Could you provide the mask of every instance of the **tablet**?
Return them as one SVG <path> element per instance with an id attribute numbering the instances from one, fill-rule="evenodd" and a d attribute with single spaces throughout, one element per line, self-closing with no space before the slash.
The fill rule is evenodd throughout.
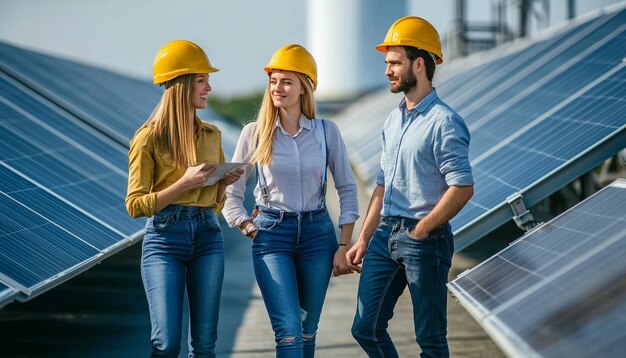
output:
<path id="1" fill-rule="evenodd" d="M 213 172 L 208 178 L 204 186 L 213 185 L 224 177 L 226 173 L 233 171 L 239 168 L 246 168 L 244 167 L 251 164 L 247 163 L 224 163 L 222 164 L 217 164 L 216 168 Z"/>

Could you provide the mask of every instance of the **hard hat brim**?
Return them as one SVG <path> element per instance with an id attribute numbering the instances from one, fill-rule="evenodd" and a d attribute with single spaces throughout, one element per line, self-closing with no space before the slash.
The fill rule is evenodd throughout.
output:
<path id="1" fill-rule="evenodd" d="M 167 73 L 160 74 L 153 77 L 153 84 L 160 84 L 171 80 L 179 76 L 190 74 L 195 74 L 212 73 L 220 71 L 215 67 L 210 67 L 205 69 L 200 70 L 206 70 L 205 72 L 201 72 L 198 70 L 194 70 L 193 72 L 189 69 L 181 69 L 176 71 L 172 71 Z"/>

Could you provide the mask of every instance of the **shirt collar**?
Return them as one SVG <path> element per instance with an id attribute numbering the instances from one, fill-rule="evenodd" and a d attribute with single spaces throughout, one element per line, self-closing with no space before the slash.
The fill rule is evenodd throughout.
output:
<path id="1" fill-rule="evenodd" d="M 409 112 L 424 113 L 428 108 L 438 97 L 437 93 L 435 88 L 433 87 L 432 91 L 421 100 L 415 107 L 408 111 Z M 406 109 L 406 99 L 407 98 L 403 97 L 399 105 L 399 109 L 404 112 Z"/>
<path id="2" fill-rule="evenodd" d="M 211 124 L 204 122 L 197 116 L 195 116 L 194 120 L 196 128 L 196 132 L 204 131 L 205 130 L 211 132 L 215 131 L 215 128 Z"/>
<path id="3" fill-rule="evenodd" d="M 312 130 L 312 121 L 302 114 L 300 115 L 299 122 L 300 130 L 298 133 L 303 129 L 310 130 L 308 131 Z M 280 120 L 279 116 L 276 121 L 276 126 L 282 131 L 286 133 L 286 132 L 282 126 Z"/>

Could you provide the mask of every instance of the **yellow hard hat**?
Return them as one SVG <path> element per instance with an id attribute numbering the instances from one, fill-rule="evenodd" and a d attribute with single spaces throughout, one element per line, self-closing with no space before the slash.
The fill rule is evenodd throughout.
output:
<path id="1" fill-rule="evenodd" d="M 317 68 L 315 60 L 311 54 L 302 46 L 295 44 L 290 44 L 278 49 L 272 56 L 268 64 L 263 68 L 269 75 L 272 69 L 292 71 L 301 73 L 309 77 L 313 84 L 314 90 L 317 85 Z"/>
<path id="2" fill-rule="evenodd" d="M 409 46 L 430 52 L 436 56 L 436 64 L 442 64 L 443 58 L 440 39 L 437 31 L 429 22 L 422 18 L 413 16 L 408 16 L 399 19 L 391 25 L 387 33 L 383 42 L 376 47 L 377 51 L 387 52 L 387 46 Z"/>
<path id="3" fill-rule="evenodd" d="M 159 49 L 155 58 L 153 66 L 153 80 L 154 84 L 158 84 L 166 82 L 181 75 L 190 74 L 197 74 L 217 72 L 220 69 L 213 67 L 203 50 L 197 44 L 184 40 L 176 40 L 168 43 Z"/>

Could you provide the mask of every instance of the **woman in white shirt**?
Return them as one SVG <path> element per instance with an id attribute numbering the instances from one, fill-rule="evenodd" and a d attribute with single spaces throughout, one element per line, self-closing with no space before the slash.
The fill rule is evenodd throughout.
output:
<path id="1" fill-rule="evenodd" d="M 243 178 L 228 188 L 224 215 L 230 227 L 239 227 L 252 241 L 254 270 L 275 335 L 277 357 L 313 357 L 318 324 L 331 274 L 338 275 L 351 273 L 345 256 L 358 215 L 357 189 L 340 132 L 333 122 L 316 118 L 313 94 L 317 84 L 317 71 L 315 60 L 306 49 L 298 45 L 287 45 L 276 51 L 265 68 L 269 81 L 256 121 L 244 126 L 233 157 L 233 162 L 248 162 L 252 164 L 243 174 Z M 341 213 L 339 217 L 340 239 L 338 244 L 334 227 L 325 206 L 326 179 L 327 167 L 332 174 L 340 200 Z M 254 169 L 257 173 L 257 184 L 254 191 L 256 205 L 252 216 L 248 214 L 243 205 L 246 180 Z"/>

